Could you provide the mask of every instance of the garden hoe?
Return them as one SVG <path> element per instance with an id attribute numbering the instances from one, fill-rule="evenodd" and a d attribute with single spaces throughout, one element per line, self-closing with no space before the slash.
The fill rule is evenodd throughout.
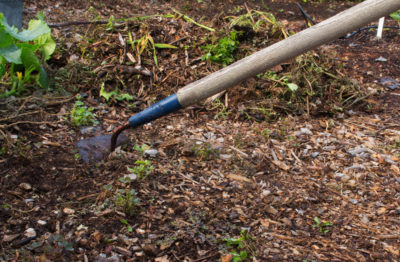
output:
<path id="1" fill-rule="evenodd" d="M 242 81 L 265 71 L 270 68 L 287 61 L 305 52 L 343 36 L 371 22 L 387 15 L 400 9 L 400 0 L 367 0 L 330 18 L 320 23 L 302 31 L 251 55 L 180 89 L 176 94 L 172 95 L 131 117 L 127 123 L 116 129 L 114 133 L 109 135 L 104 135 L 82 140 L 76 143 L 83 160 L 86 162 L 100 160 L 115 149 L 115 148 L 124 139 L 118 139 L 121 132 L 129 128 L 134 128 L 145 124 L 158 118 L 193 104 L 236 85 Z"/>

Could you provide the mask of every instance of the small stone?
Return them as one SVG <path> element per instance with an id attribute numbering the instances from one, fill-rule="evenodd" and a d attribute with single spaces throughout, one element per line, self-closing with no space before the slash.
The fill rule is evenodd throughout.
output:
<path id="1" fill-rule="evenodd" d="M 69 58 L 70 61 L 75 61 L 79 60 L 79 56 L 78 56 L 74 54 L 72 54 Z"/>
<path id="2" fill-rule="evenodd" d="M 307 128 L 301 128 L 299 132 L 299 133 L 296 134 L 305 135 L 311 135 L 313 134 L 312 131 Z"/>
<path id="3" fill-rule="evenodd" d="M 333 146 L 324 146 L 322 149 L 325 151 L 331 151 L 336 149 L 336 147 L 332 145 Z"/>
<path id="4" fill-rule="evenodd" d="M 148 149 L 150 150 L 145 150 L 144 153 L 146 156 L 152 157 L 156 157 L 158 155 L 158 151 L 154 149 Z"/>
<path id="5" fill-rule="evenodd" d="M 314 158 L 318 156 L 320 153 L 318 152 L 314 152 L 310 155 L 312 155 L 313 158 L 314 156 Z"/>
<path id="6" fill-rule="evenodd" d="M 271 194 L 271 191 L 269 190 L 263 190 L 262 193 L 263 196 L 267 196 Z"/>
<path id="7" fill-rule="evenodd" d="M 27 228 L 29 229 L 25 230 L 24 235 L 25 236 L 28 238 L 32 237 L 36 237 L 36 235 L 37 235 L 35 230 L 32 228 Z"/>
<path id="8" fill-rule="evenodd" d="M 38 220 L 37 223 L 42 226 L 43 226 L 47 225 L 47 221 L 42 220 Z"/>
<path id="9" fill-rule="evenodd" d="M 29 205 L 31 202 L 31 205 L 33 205 L 34 199 L 30 198 L 28 199 L 26 199 L 24 200 L 27 205 Z"/>
<path id="10" fill-rule="evenodd" d="M 94 134 L 102 129 L 101 128 L 100 126 L 89 126 L 87 127 L 81 127 L 80 130 L 81 134 Z"/>
<path id="11" fill-rule="evenodd" d="M 141 235 L 145 234 L 146 231 L 140 228 L 138 228 L 137 227 L 136 232 Z"/>
<path id="12" fill-rule="evenodd" d="M 70 208 L 64 208 L 63 210 L 64 214 L 71 215 L 75 213 L 75 210 L 74 210 Z"/>
<path id="13" fill-rule="evenodd" d="M 358 204 L 358 201 L 355 199 L 350 198 L 349 201 L 353 204 L 355 205 Z"/>
<path id="14" fill-rule="evenodd" d="M 19 187 L 22 189 L 26 191 L 30 191 L 32 188 L 32 186 L 28 183 L 21 183 L 20 185 L 19 183 Z"/>
<path id="15" fill-rule="evenodd" d="M 382 62 L 387 62 L 387 59 L 381 56 L 376 59 L 375 60 L 375 61 Z"/>
<path id="16" fill-rule="evenodd" d="M 137 179 L 137 175 L 132 173 L 132 174 L 125 175 L 123 178 L 124 181 L 128 179 L 131 181 L 135 181 Z"/>
<path id="17" fill-rule="evenodd" d="M 215 140 L 219 143 L 223 143 L 224 142 L 224 138 L 222 137 L 218 138 Z"/>

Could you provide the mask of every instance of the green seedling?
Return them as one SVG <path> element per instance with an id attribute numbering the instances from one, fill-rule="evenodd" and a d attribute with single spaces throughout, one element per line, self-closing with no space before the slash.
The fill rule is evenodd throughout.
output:
<path id="1" fill-rule="evenodd" d="M 35 80 L 40 87 L 45 88 L 49 87 L 49 82 L 47 74 L 42 65 L 41 60 L 45 61 L 49 59 L 55 50 L 56 45 L 50 34 L 51 30 L 45 22 L 42 16 L 38 15 L 38 19 L 29 21 L 28 29 L 18 32 L 17 28 L 9 26 L 1 12 L 0 14 L 0 78 L 4 78 L 8 79 L 7 85 L 11 87 L 9 91 L 5 90 L 1 97 L 7 97 L 13 95 L 19 95 L 23 91 L 26 84 Z M 38 55 L 40 55 L 40 60 Z"/>
<path id="2" fill-rule="evenodd" d="M 158 61 L 156 51 L 156 49 L 177 49 L 178 47 L 169 44 L 161 43 L 155 43 L 152 37 L 149 32 L 148 32 L 138 40 L 133 40 L 132 35 L 129 31 L 128 36 L 128 43 L 130 44 L 133 51 L 136 51 L 138 63 L 141 64 L 141 56 L 143 52 L 147 49 L 151 50 L 156 67 L 158 67 Z"/>
<path id="3" fill-rule="evenodd" d="M 120 219 L 121 223 L 127 226 L 127 230 L 130 234 L 131 233 L 133 232 L 133 228 L 132 227 L 128 222 L 126 219 L 121 219 L 121 221 Z"/>
<path id="4" fill-rule="evenodd" d="M 92 111 L 94 111 L 94 108 L 87 108 L 82 101 L 80 101 L 81 97 L 77 95 L 77 100 L 74 105 L 70 113 L 70 121 L 72 125 L 79 126 L 91 125 L 98 124 L 98 121 L 95 120 L 95 116 L 93 115 Z"/>
<path id="5" fill-rule="evenodd" d="M 226 244 L 228 248 L 232 249 L 231 254 L 233 255 L 232 262 L 238 262 L 245 261 L 248 257 L 248 252 L 253 253 L 253 248 L 251 244 L 252 240 L 253 240 L 251 236 L 249 234 L 247 230 L 242 230 L 239 238 L 226 238 L 222 240 L 226 243 Z"/>
<path id="6" fill-rule="evenodd" d="M 73 251 L 74 251 L 73 243 L 71 242 L 66 241 L 61 235 L 55 234 L 49 236 L 47 241 L 50 244 L 55 248 L 57 249 L 61 249 L 72 252 Z"/>
<path id="7" fill-rule="evenodd" d="M 298 86 L 297 84 L 290 82 L 290 77 L 287 75 L 279 76 L 275 73 L 271 71 L 269 71 L 264 74 L 259 76 L 263 79 L 274 82 L 280 86 L 288 88 L 287 89 L 287 90 L 292 92 L 293 93 L 297 91 L 299 87 Z"/>
<path id="8" fill-rule="evenodd" d="M 151 161 L 147 160 L 138 160 L 135 162 L 135 166 L 131 168 L 128 167 L 128 171 L 129 171 L 134 174 L 136 174 L 139 179 L 143 179 L 147 177 L 154 169 L 154 166 L 151 165 Z"/>
<path id="9" fill-rule="evenodd" d="M 327 233 L 331 230 L 329 229 L 327 228 L 333 226 L 334 225 L 330 222 L 329 221 L 325 222 L 321 222 L 319 218 L 318 217 L 314 217 L 315 224 L 311 227 L 318 228 L 319 232 L 322 233 L 326 234 Z"/>
<path id="10" fill-rule="evenodd" d="M 134 97 L 126 93 L 121 93 L 118 91 L 118 87 L 116 87 L 113 91 L 109 92 L 106 91 L 104 85 L 105 87 L 104 81 L 101 85 L 100 94 L 99 92 L 100 97 L 104 97 L 107 102 L 112 98 L 120 102 L 125 100 L 126 101 L 132 101 Z"/>
<path id="11" fill-rule="evenodd" d="M 225 119 L 229 116 L 231 112 L 225 105 L 225 104 L 220 101 L 220 99 L 216 98 L 212 103 L 211 111 L 212 110 L 218 110 L 218 112 L 214 117 L 214 119 L 217 119 L 221 117 L 221 118 Z"/>
<path id="12" fill-rule="evenodd" d="M 217 150 L 213 148 L 209 142 L 207 142 L 199 145 L 197 144 L 193 145 L 192 149 L 195 155 L 199 157 L 202 160 L 206 160 L 204 161 L 210 160 L 216 157 L 218 154 Z"/>
<path id="13" fill-rule="evenodd" d="M 129 216 L 133 216 L 137 210 L 137 206 L 139 205 L 140 201 L 140 199 L 138 198 L 134 189 L 128 190 L 130 189 L 126 189 L 124 190 L 120 189 L 119 191 L 118 189 L 118 193 L 115 198 L 115 205 L 121 208 L 124 213 Z"/>
<path id="14" fill-rule="evenodd" d="M 202 48 L 207 52 L 202 58 L 203 60 L 207 60 L 213 62 L 221 63 L 224 67 L 234 62 L 235 60 L 234 54 L 238 47 L 239 43 L 237 40 L 237 37 L 236 32 L 231 32 L 230 35 L 219 40 L 218 44 L 209 44 L 203 47 Z"/>
<path id="15" fill-rule="evenodd" d="M 143 156 L 145 151 L 150 148 L 146 145 L 144 144 L 140 146 L 138 145 L 134 145 L 133 149 L 136 151 L 137 151 Z"/>

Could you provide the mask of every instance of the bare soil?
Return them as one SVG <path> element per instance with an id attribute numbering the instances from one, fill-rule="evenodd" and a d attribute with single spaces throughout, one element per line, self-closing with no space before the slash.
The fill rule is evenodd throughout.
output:
<path id="1" fill-rule="evenodd" d="M 222 66 L 201 61 L 202 46 L 211 38 L 218 36 L 178 17 L 171 19 L 155 17 L 145 22 L 137 21 L 125 22 L 108 32 L 105 25 L 83 25 L 54 28 L 53 34 L 58 46 L 57 52 L 48 63 L 48 71 L 55 80 L 51 91 L 37 90 L 22 97 L 0 100 L 0 148 L 6 148 L 0 155 L 0 261 L 232 261 L 234 253 L 248 252 L 243 261 L 398 261 L 400 257 L 400 171 L 399 167 L 400 141 L 399 119 L 400 89 L 390 90 L 381 82 L 386 76 L 400 83 L 400 30 L 386 30 L 382 40 L 376 41 L 374 30 L 363 31 L 348 39 L 339 39 L 315 52 L 316 57 L 326 52 L 335 53 L 335 60 L 342 65 L 334 74 L 350 79 L 359 89 L 361 94 L 349 107 L 335 111 L 321 109 L 318 105 L 309 113 L 292 111 L 283 99 L 273 106 L 279 113 L 271 119 L 262 114 L 246 118 L 242 113 L 268 99 L 260 88 L 265 83 L 256 78 L 248 80 L 224 94 L 221 99 L 230 114 L 221 115 L 221 107 L 208 104 L 195 105 L 136 129 L 126 131 L 130 141 L 102 162 L 87 164 L 78 158 L 75 143 L 83 138 L 109 132 L 126 121 L 128 117 L 186 85 L 217 70 Z M 306 26 L 294 0 L 265 1 L 183 1 L 115 1 L 24 1 L 26 21 L 42 10 L 48 23 L 115 18 L 172 13 L 174 8 L 203 24 L 221 30 L 227 27 L 225 16 L 252 9 L 270 12 L 292 32 L 299 32 Z M 159 67 L 155 67 L 151 54 L 143 57 L 142 65 L 151 72 L 151 77 L 139 72 L 133 73 L 125 68 L 131 68 L 118 34 L 126 39 L 128 31 L 138 36 L 147 29 L 157 43 L 174 43 L 179 49 L 157 51 Z M 85 131 L 68 123 L 68 117 L 77 93 L 81 93 L 86 104 L 94 109 L 99 126 Z M 317 22 L 351 6 L 353 2 L 334 1 L 315 3 L 309 1 L 302 6 Z M 123 82 L 125 91 L 134 96 L 134 102 L 107 102 L 99 96 L 101 82 L 109 92 Z M 265 31 L 241 42 L 242 56 L 277 41 Z M 119 179 L 128 174 L 136 160 L 149 160 L 154 169 L 144 178 L 125 183 Z M 131 216 L 114 201 L 119 191 L 134 189 L 140 202 L 133 207 Z M 149 157 L 132 148 L 136 145 L 158 150 L 156 157 Z M 241 245 L 230 245 L 227 239 L 245 237 Z M 388 18 L 387 25 L 399 25 Z M 268 39 L 263 46 L 260 39 Z"/>

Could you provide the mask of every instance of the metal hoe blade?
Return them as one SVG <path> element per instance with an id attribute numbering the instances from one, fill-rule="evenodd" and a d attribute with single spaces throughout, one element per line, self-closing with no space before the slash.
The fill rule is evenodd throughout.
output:
<path id="1" fill-rule="evenodd" d="M 96 136 L 81 140 L 76 143 L 79 153 L 82 159 L 85 163 L 96 162 L 103 160 L 110 152 L 112 138 L 113 134 L 108 134 L 106 135 L 102 135 Z M 116 140 L 116 147 L 124 143 L 128 140 L 127 136 L 121 133 Z"/>

